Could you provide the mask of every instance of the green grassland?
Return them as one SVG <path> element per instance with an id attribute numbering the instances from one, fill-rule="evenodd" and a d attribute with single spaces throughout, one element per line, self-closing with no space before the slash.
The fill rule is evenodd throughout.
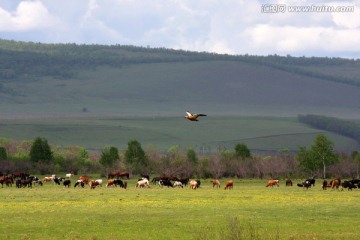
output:
<path id="1" fill-rule="evenodd" d="M 150 189 L 135 189 L 135 179 L 130 179 L 128 189 L 102 187 L 94 190 L 77 188 L 72 187 L 68 189 L 50 184 L 22 189 L 3 187 L 0 191 L 1 196 L 0 213 L 0 238 L 5 239 L 141 239 L 304 239 L 360 239 L 360 225 L 356 222 L 360 208 L 360 190 L 356 189 L 352 191 L 321 190 L 319 179 L 315 187 L 307 190 L 297 187 L 285 187 L 282 180 L 280 187 L 265 188 L 266 180 L 251 180 L 235 179 L 234 190 L 213 189 L 209 181 L 203 179 L 201 188 L 193 191 L 187 187 L 182 189 L 160 188 L 153 184 Z M 226 180 L 221 180 L 223 186 Z M 235 238 L 236 235 L 244 238 Z"/>
<path id="2" fill-rule="evenodd" d="M 335 134 L 315 129 L 298 122 L 296 118 L 256 117 L 227 117 L 209 116 L 201 118 L 199 122 L 190 122 L 181 115 L 176 117 L 128 117 L 80 118 L 56 119 L 52 118 L 46 119 L 26 119 L 0 120 L 0 136 L 19 140 L 32 140 L 39 136 L 44 137 L 52 144 L 65 146 L 76 145 L 99 151 L 106 145 L 111 145 L 125 150 L 128 141 L 136 139 L 146 148 L 150 146 L 165 150 L 172 146 L 177 145 L 185 148 L 189 147 L 198 150 L 216 152 L 220 146 L 232 150 L 237 143 L 245 143 L 253 151 L 261 150 L 272 151 L 287 149 L 297 151 L 299 146 L 308 146 L 312 144 L 316 136 L 321 133 L 326 134 L 334 143 L 335 149 L 341 151 L 351 151 L 360 147 L 355 140 Z"/>

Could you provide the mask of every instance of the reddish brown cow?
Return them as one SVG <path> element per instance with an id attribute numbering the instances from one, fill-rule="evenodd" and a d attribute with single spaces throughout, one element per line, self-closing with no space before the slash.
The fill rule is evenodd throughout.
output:
<path id="1" fill-rule="evenodd" d="M 275 185 L 277 185 L 279 188 L 279 180 L 269 180 L 265 187 L 273 186 L 272 187 Z"/>
<path id="2" fill-rule="evenodd" d="M 216 185 L 216 188 L 220 188 L 220 184 L 219 180 L 216 179 L 213 179 L 209 181 L 213 184 L 213 189 Z"/>
<path id="3" fill-rule="evenodd" d="M 91 179 L 87 176 L 80 176 L 79 179 L 80 180 L 84 182 L 85 184 L 89 184 L 90 180 Z"/>
<path id="4" fill-rule="evenodd" d="M 229 189 L 233 189 L 233 180 L 228 180 L 230 181 L 227 181 L 224 188 L 225 190 L 227 189 L 231 190 Z"/>

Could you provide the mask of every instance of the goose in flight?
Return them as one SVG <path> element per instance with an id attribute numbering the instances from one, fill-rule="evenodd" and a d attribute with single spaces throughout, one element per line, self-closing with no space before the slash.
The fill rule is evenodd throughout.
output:
<path id="1" fill-rule="evenodd" d="M 185 113 L 188 114 L 184 117 L 191 121 L 199 121 L 197 118 L 200 116 L 208 116 L 204 114 L 192 114 L 188 111 Z"/>

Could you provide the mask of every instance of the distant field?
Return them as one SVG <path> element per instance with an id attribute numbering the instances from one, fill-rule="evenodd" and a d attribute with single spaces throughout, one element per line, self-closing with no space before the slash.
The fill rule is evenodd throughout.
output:
<path id="1" fill-rule="evenodd" d="M 232 150 L 237 143 L 244 143 L 254 151 L 276 151 L 284 149 L 297 150 L 299 146 L 311 146 L 317 134 L 324 133 L 333 141 L 337 150 L 342 151 L 352 151 L 359 148 L 359 144 L 354 140 L 334 134 L 317 130 L 298 122 L 296 118 L 254 117 L 217 117 L 210 116 L 204 117 L 198 122 L 190 122 L 181 116 L 177 117 L 131 117 L 83 118 L 54 119 L 0 120 L 0 137 L 4 137 L 19 140 L 33 140 L 38 136 L 47 138 L 50 143 L 67 146 L 76 145 L 98 150 L 107 145 L 115 146 L 121 149 L 125 149 L 129 140 L 136 139 L 146 148 L 150 145 L 163 150 L 175 145 L 185 148 L 189 147 L 204 151 L 216 151 L 221 146 Z"/>
<path id="2" fill-rule="evenodd" d="M 213 189 L 208 180 L 202 180 L 202 188 L 193 191 L 187 187 L 182 189 L 160 188 L 154 184 L 150 189 L 135 189 L 135 180 L 130 179 L 128 189 L 110 188 L 84 189 L 72 187 L 68 189 L 50 184 L 39 187 L 21 189 L 4 187 L 0 191 L 2 198 L 0 206 L 0 238 L 5 239 L 73 239 L 122 239 L 141 240 L 164 239 L 234 239 L 237 234 L 245 239 L 292 239 L 296 240 L 311 239 L 356 240 L 360 238 L 360 226 L 357 222 L 360 209 L 360 190 L 342 191 L 321 190 L 320 184 L 308 190 L 297 187 L 285 187 L 282 182 L 280 187 L 264 188 L 266 180 L 243 180 L 235 179 L 234 190 Z M 226 180 L 221 180 L 222 186 Z"/>

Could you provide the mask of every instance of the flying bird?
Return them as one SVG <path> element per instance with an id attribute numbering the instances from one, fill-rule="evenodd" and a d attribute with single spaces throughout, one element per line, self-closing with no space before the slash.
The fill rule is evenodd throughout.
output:
<path id="1" fill-rule="evenodd" d="M 188 114 L 184 117 L 191 121 L 199 121 L 197 118 L 200 116 L 208 116 L 205 114 L 192 114 L 188 111 L 185 113 Z"/>

